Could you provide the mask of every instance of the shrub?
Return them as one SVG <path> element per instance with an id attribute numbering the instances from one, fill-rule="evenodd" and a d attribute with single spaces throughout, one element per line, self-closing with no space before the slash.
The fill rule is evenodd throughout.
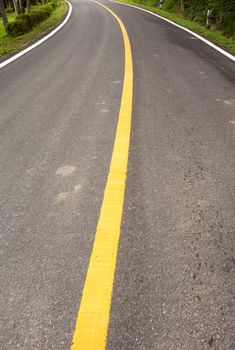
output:
<path id="1" fill-rule="evenodd" d="M 169 11 L 178 12 L 180 9 L 180 1 L 170 0 L 165 0 L 164 3 L 164 9 L 168 10 Z"/>
<path id="2" fill-rule="evenodd" d="M 54 0 L 53 2 L 47 3 L 47 4 L 40 7 L 40 9 L 33 11 L 30 13 L 21 14 L 17 16 L 14 22 L 8 24 L 8 26 L 7 31 L 9 36 L 15 37 L 19 36 L 28 32 L 35 26 L 49 17 L 56 6 L 56 2 Z"/>
<path id="3" fill-rule="evenodd" d="M 15 11 L 13 7 L 11 8 L 7 8 L 6 11 L 7 14 L 10 14 L 15 12 Z"/>
<path id="4" fill-rule="evenodd" d="M 25 33 L 31 30 L 32 27 L 27 24 L 28 23 L 22 20 L 18 20 L 14 22 L 8 24 L 7 31 L 9 36 L 16 37 Z"/>
<path id="5" fill-rule="evenodd" d="M 235 31 L 235 19 L 234 21 L 229 18 L 226 20 L 225 18 L 223 21 L 220 25 L 220 27 L 224 35 L 228 37 L 232 37 L 234 35 Z"/>

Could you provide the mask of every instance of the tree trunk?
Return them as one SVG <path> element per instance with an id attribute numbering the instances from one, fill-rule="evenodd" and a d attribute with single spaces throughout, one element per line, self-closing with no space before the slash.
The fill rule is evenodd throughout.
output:
<path id="1" fill-rule="evenodd" d="M 16 15 L 18 16 L 20 12 L 19 4 L 18 0 L 13 0 L 13 2 L 15 10 Z"/>
<path id="2" fill-rule="evenodd" d="M 7 17 L 3 1 L 4 0 L 0 0 L 0 13 L 2 17 L 3 23 L 5 28 L 6 34 L 7 32 L 8 21 Z"/>
<path id="3" fill-rule="evenodd" d="M 19 3 L 20 13 L 24 13 L 24 9 L 23 2 L 22 0 L 19 0 Z"/>
<path id="4" fill-rule="evenodd" d="M 26 0 L 26 3 L 27 13 L 29 13 L 31 9 L 31 5 L 30 0 Z"/>

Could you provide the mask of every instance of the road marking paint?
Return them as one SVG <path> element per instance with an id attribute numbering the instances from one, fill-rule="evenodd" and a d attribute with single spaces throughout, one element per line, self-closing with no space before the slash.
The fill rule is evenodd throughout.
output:
<path id="1" fill-rule="evenodd" d="M 53 30 L 47 35 L 32 45 L 21 51 L 15 55 L 6 60 L 1 63 L 0 64 L 0 69 L 6 66 L 19 58 L 35 48 L 40 45 L 58 32 L 68 21 L 71 15 L 72 11 L 72 6 L 69 1 L 66 0 L 69 6 L 69 11 L 66 17 L 62 23 L 57 27 Z"/>
<path id="2" fill-rule="evenodd" d="M 114 277 L 120 232 L 123 207 L 128 157 L 130 138 L 133 89 L 133 70 L 131 48 L 127 32 L 122 22 L 117 15 L 104 5 L 97 3 L 111 13 L 117 21 L 121 29 L 123 37 L 125 52 L 125 69 L 122 96 L 118 122 L 111 162 L 109 172 L 95 238 L 92 254 L 90 260 L 75 328 L 71 350 L 101 350 L 105 349 L 108 329 L 109 317 Z"/>
<path id="3" fill-rule="evenodd" d="M 235 56 L 234 56 L 216 45 L 211 42 L 198 34 L 168 19 L 157 14 L 142 8 L 132 5 L 124 3 L 114 0 L 107 0 L 109 1 L 118 4 L 131 7 L 148 13 L 156 17 L 160 18 L 165 21 L 189 33 L 195 37 L 199 39 L 225 56 L 233 61 L 235 61 Z"/>

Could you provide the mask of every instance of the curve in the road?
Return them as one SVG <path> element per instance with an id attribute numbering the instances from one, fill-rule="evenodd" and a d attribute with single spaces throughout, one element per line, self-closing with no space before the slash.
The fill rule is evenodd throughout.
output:
<path id="1" fill-rule="evenodd" d="M 216 45 L 215 44 L 196 33 L 168 19 L 157 14 L 147 10 L 143 8 L 138 7 L 133 5 L 128 4 L 119 2 L 114 0 L 107 0 L 114 3 L 119 3 L 119 4 L 131 7 L 145 12 L 162 19 L 167 22 L 191 34 L 205 43 L 219 52 L 233 61 L 235 61 L 235 56 L 234 56 Z"/>
<path id="2" fill-rule="evenodd" d="M 124 206 L 122 210 L 122 225 L 115 274 L 114 288 L 105 296 L 107 311 L 112 293 L 111 310 L 108 321 L 107 349 L 167 349 L 184 350 L 217 348 L 227 350 L 234 349 L 234 280 L 234 173 L 235 71 L 234 62 L 186 32 L 147 13 L 101 0 L 122 19 L 130 38 L 134 65 L 134 89 L 131 136 Z M 66 26 L 49 41 L 0 71 L 1 88 L 0 97 L 0 179 L 1 202 L 0 239 L 0 271 L 1 281 L 0 308 L 0 349 L 47 349 L 68 350 L 71 345 L 86 273 L 88 267 L 108 173 L 120 107 L 124 69 L 124 46 L 118 25 L 106 10 L 88 0 L 72 1 L 73 13 Z M 96 319 L 96 327 L 103 327 L 102 319 Z M 83 350 L 89 349 L 86 343 Z"/>
<path id="3" fill-rule="evenodd" d="M 124 199 L 129 147 L 130 141 L 132 107 L 133 89 L 133 69 L 131 48 L 129 38 L 127 32 L 123 23 L 116 14 L 103 4 L 95 2 L 103 7 L 113 15 L 117 21 L 121 30 L 123 37 L 125 52 L 125 69 L 122 96 L 117 129 L 109 172 L 95 238 L 83 292 L 72 344 L 71 350 L 84 350 L 105 349 L 108 327 L 110 309 L 113 285 L 120 231 Z"/>
<path id="4" fill-rule="evenodd" d="M 1 63 L 0 64 L 0 69 L 6 66 L 19 58 L 37 47 L 46 41 L 58 32 L 68 21 L 72 13 L 72 6 L 70 2 L 66 0 L 69 6 L 69 10 L 67 15 L 63 22 L 48 34 L 41 39 L 36 42 L 25 49 L 21 51 L 15 55 L 6 60 Z"/>

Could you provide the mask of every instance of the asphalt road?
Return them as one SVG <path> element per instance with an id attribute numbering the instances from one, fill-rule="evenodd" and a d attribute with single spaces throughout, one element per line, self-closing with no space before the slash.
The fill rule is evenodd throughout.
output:
<path id="1" fill-rule="evenodd" d="M 107 349 L 176 350 L 235 350 L 235 174 L 235 64 L 220 53 L 175 26 L 141 11 L 126 6 L 104 1 L 122 20 L 130 37 L 134 67 L 134 92 L 131 139 L 124 208 L 107 344 Z M 109 169 L 121 98 L 124 69 L 124 51 L 122 35 L 117 23 L 108 11 L 91 1 L 72 1 L 73 14 L 64 28 L 42 45 L 0 71 L 0 267 L 0 350 L 30 350 L 69 349 L 71 342 Z"/>

